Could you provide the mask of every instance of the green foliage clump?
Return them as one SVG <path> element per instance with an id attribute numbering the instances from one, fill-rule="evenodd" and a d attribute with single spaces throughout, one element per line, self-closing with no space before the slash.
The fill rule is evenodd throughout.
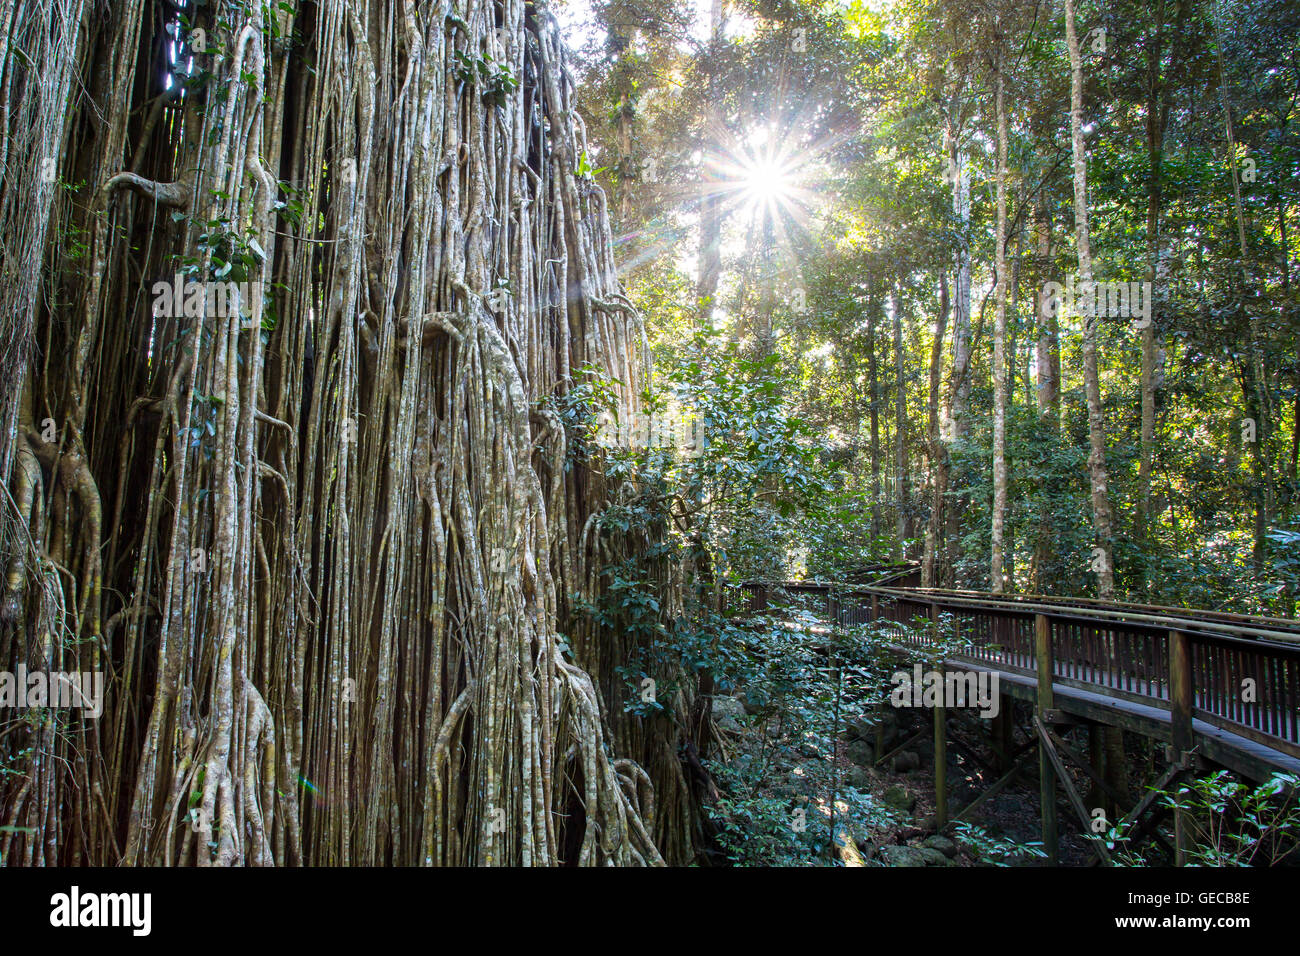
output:
<path id="1" fill-rule="evenodd" d="M 1276 773 L 1267 781 L 1255 787 L 1242 782 L 1227 771 L 1220 770 L 1199 778 L 1191 778 L 1157 795 L 1158 804 L 1171 811 L 1181 812 L 1189 829 L 1186 865 L 1216 867 L 1276 866 L 1292 858 L 1300 847 L 1300 778 L 1293 774 Z M 1134 824 L 1112 827 L 1105 837 L 1108 846 L 1115 850 L 1114 859 L 1119 866 L 1145 866 L 1157 861 L 1158 848 L 1133 846 Z"/>

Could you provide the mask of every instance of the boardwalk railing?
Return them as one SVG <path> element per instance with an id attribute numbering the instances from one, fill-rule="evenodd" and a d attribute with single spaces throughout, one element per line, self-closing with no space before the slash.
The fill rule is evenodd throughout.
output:
<path id="1" fill-rule="evenodd" d="M 1300 759 L 1300 622 L 1265 617 L 1132 604 L 1029 596 L 1004 596 L 913 587 L 915 570 L 898 567 L 881 583 L 867 587 L 806 583 L 753 583 L 745 585 L 750 609 L 756 611 L 802 594 L 829 619 L 847 627 L 881 620 L 896 644 L 920 649 L 940 641 L 960 648 L 951 658 L 1003 672 L 1169 711 L 1173 743 L 1179 750 L 1192 750 L 1194 719 Z M 943 629 L 913 626 L 918 620 L 944 623 Z"/>

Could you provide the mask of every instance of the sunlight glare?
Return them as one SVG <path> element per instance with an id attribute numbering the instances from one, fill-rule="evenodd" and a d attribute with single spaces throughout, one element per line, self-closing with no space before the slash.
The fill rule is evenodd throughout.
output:
<path id="1" fill-rule="evenodd" d="M 747 211 L 755 212 L 788 202 L 792 196 L 793 180 L 792 170 L 773 157 L 758 156 L 743 164 L 743 175 L 741 180 L 742 202 Z"/>

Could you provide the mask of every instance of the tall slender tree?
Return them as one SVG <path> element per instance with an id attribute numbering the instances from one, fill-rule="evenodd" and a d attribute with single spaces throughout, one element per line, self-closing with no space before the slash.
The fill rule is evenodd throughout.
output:
<path id="1" fill-rule="evenodd" d="M 1098 595 L 1106 600 L 1114 596 L 1113 517 L 1110 503 L 1106 459 L 1106 437 L 1097 358 L 1097 330 L 1099 309 L 1094 307 L 1085 315 L 1082 341 L 1083 371 L 1089 426 L 1089 473 L 1095 541 L 1092 568 L 1097 575 Z M 1093 265 L 1090 242 L 1087 172 L 1087 158 L 1083 129 L 1083 97 L 1084 85 L 1081 49 L 1077 33 L 1074 0 L 1065 0 L 1066 39 L 1071 67 L 1071 85 L 1070 116 L 1076 246 L 1078 261 L 1078 286 L 1086 290 L 1093 282 Z"/>
<path id="2" fill-rule="evenodd" d="M 1004 97 L 1005 83 L 1002 59 L 1000 55 L 995 68 L 995 107 L 997 131 L 997 172 L 995 241 L 996 301 L 993 359 L 994 402 L 993 413 L 993 494 L 991 539 L 990 588 L 993 593 L 1001 593 L 1005 588 L 1004 563 L 1004 532 L 1007 510 L 1006 426 L 1008 399 L 1007 366 L 1007 310 L 1008 266 L 1006 253 L 1007 231 L 1007 120 Z"/>

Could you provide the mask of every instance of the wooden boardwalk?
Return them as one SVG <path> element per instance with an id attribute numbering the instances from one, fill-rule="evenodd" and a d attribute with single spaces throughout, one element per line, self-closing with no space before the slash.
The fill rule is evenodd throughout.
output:
<path id="1" fill-rule="evenodd" d="M 915 656 L 940 650 L 944 668 L 997 674 L 1000 694 L 1032 702 L 1039 743 L 1045 838 L 1054 859 L 1056 782 L 1060 777 L 1076 810 L 1082 810 L 1057 751 L 1067 751 L 1054 731 L 1077 723 L 1116 726 L 1168 744 L 1171 772 L 1166 783 L 1206 762 L 1225 767 L 1253 780 L 1265 780 L 1278 771 L 1300 775 L 1300 622 L 1232 613 L 1111 602 L 919 588 L 919 571 L 911 565 L 875 568 L 878 578 L 869 585 L 796 582 L 755 582 L 744 585 L 751 612 L 794 601 L 843 626 L 874 624 L 900 654 Z M 943 707 L 936 709 L 936 794 L 941 822 L 948 820 L 941 758 L 947 743 Z"/>

